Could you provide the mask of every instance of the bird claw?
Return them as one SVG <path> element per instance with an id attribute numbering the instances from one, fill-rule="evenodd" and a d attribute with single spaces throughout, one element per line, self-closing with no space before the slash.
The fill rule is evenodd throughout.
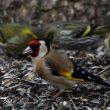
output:
<path id="1" fill-rule="evenodd" d="M 52 90 L 50 96 L 51 94 L 52 98 L 51 100 L 55 100 L 57 98 L 61 95 L 62 95 L 63 92 L 64 94 L 64 90 L 60 89 L 62 90 L 58 89 L 54 89 L 53 92 Z"/>

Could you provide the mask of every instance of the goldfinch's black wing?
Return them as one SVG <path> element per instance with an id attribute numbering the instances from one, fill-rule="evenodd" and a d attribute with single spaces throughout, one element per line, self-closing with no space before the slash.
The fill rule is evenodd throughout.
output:
<path id="1" fill-rule="evenodd" d="M 96 75 L 94 75 L 88 72 L 87 71 L 76 64 L 74 64 L 74 72 L 72 73 L 72 77 L 80 79 L 83 79 L 85 81 L 96 82 L 94 83 L 100 84 L 105 86 L 110 87 L 110 84 L 106 82 L 102 79 Z"/>
<path id="2" fill-rule="evenodd" d="M 102 79 L 99 77 L 88 72 L 76 64 L 74 64 L 74 67 L 69 60 L 65 57 L 64 57 L 56 51 L 52 51 L 54 52 L 49 53 L 46 58 L 46 60 L 45 58 L 46 64 L 49 68 L 51 72 L 50 73 L 54 76 L 62 76 L 68 79 L 73 80 L 88 81 L 93 82 L 106 86 L 110 87 L 110 84 L 106 82 Z"/>
<path id="3" fill-rule="evenodd" d="M 98 76 L 96 75 L 94 75 L 90 73 L 76 64 L 74 64 L 74 68 L 73 72 L 69 71 L 63 71 L 61 72 L 55 69 L 54 68 L 48 61 L 47 64 L 51 71 L 51 74 L 54 76 L 63 76 L 67 78 L 72 80 L 87 81 L 92 82 L 105 86 L 110 87 L 110 84 L 106 82 Z"/>

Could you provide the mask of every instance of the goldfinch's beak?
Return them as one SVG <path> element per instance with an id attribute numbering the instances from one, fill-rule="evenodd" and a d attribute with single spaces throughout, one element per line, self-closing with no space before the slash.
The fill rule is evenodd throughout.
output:
<path id="1" fill-rule="evenodd" d="M 28 46 L 23 52 L 23 54 L 29 54 L 33 53 L 32 49 Z"/>

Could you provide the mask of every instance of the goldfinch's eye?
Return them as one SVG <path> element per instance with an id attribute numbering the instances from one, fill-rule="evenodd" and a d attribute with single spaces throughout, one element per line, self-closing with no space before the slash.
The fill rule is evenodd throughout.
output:
<path id="1" fill-rule="evenodd" d="M 39 46 L 33 46 L 35 45 L 31 46 L 31 48 L 33 51 L 39 48 Z"/>

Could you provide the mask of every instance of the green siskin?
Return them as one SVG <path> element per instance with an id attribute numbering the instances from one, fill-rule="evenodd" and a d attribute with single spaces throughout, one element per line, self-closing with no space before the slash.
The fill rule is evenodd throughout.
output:
<path id="1" fill-rule="evenodd" d="M 105 45 L 108 51 L 109 50 L 110 52 L 110 32 L 106 34 L 106 37 L 104 41 Z"/>
<path id="2" fill-rule="evenodd" d="M 90 23 L 81 21 L 68 21 L 64 22 L 56 22 L 46 26 L 45 28 L 46 32 L 45 37 L 49 39 L 52 43 L 54 48 L 61 49 L 70 49 L 70 50 L 74 49 L 79 50 L 83 50 L 81 49 L 87 50 L 91 48 L 91 49 L 96 47 L 96 46 L 100 44 L 98 42 L 101 40 L 99 36 L 97 35 L 91 35 L 92 29 L 92 25 L 91 27 Z"/>
<path id="3" fill-rule="evenodd" d="M 31 28 L 27 26 L 23 26 L 18 24 L 5 24 L 1 26 L 0 29 L 0 47 L 4 48 L 9 51 L 11 51 L 18 52 L 22 50 L 26 47 L 27 43 L 33 39 L 37 38 L 36 33 L 35 35 Z"/>
<path id="4" fill-rule="evenodd" d="M 46 25 L 44 29 L 46 30 L 45 35 L 46 38 L 48 35 L 48 39 L 52 40 L 54 42 L 58 42 L 64 39 L 68 39 L 79 38 L 79 37 L 88 35 L 91 31 L 91 26 L 88 22 L 78 21 L 68 21 L 64 22 L 57 22 L 47 25 Z"/>
<path id="5" fill-rule="evenodd" d="M 108 25 L 104 26 L 106 25 L 102 26 L 99 26 L 94 30 L 92 34 L 99 35 L 103 40 L 104 38 L 104 43 L 107 50 L 108 51 L 110 52 L 110 26 Z"/>
<path id="6" fill-rule="evenodd" d="M 45 37 L 46 37 L 52 42 L 54 47 L 56 48 L 67 49 L 76 49 L 80 50 L 85 49 L 85 50 L 92 49 L 95 47 L 96 48 L 100 45 L 104 44 L 104 38 L 107 43 L 109 41 L 106 41 L 107 37 L 106 39 L 108 33 L 110 33 L 110 26 L 94 26 L 87 22 L 79 21 L 67 21 L 65 22 L 57 22 L 47 25 L 46 25 L 45 29 L 46 33 L 45 31 Z M 109 44 L 110 43 L 106 44 L 109 45 Z"/>
<path id="7" fill-rule="evenodd" d="M 91 34 L 98 35 L 103 38 L 107 37 L 107 33 L 109 33 L 110 31 L 110 26 L 108 25 L 102 25 L 100 26 L 95 26 L 97 27 L 93 29 Z"/>

